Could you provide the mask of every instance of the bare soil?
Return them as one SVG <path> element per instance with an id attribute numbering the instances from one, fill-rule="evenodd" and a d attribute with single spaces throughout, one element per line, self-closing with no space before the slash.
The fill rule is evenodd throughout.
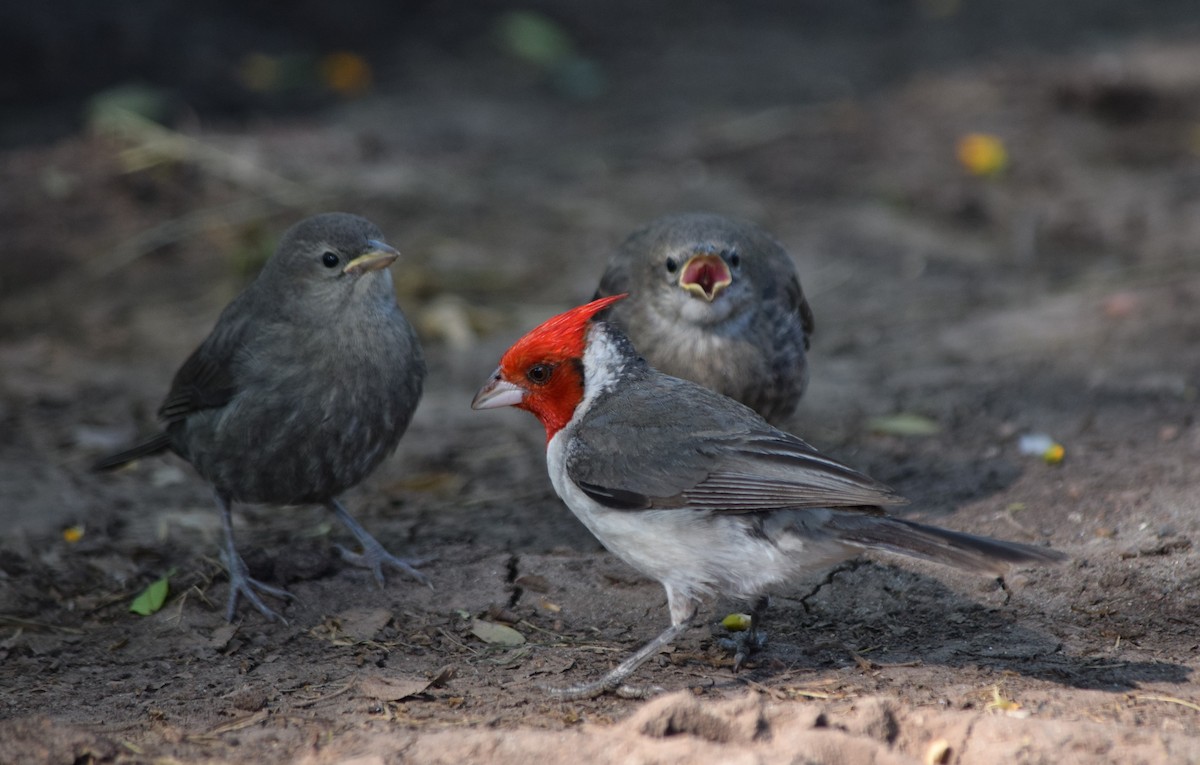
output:
<path id="1" fill-rule="evenodd" d="M 653 62 L 633 47 L 606 63 L 615 82 L 635 82 L 591 103 L 570 102 L 513 64 L 479 67 L 418 50 L 406 86 L 317 115 L 236 127 L 184 127 L 195 143 L 171 148 L 152 166 L 130 170 L 128 149 L 149 139 L 88 134 L 0 154 L 0 231 L 0 664 L 0 762 L 359 762 L 1200 763 L 1200 468 L 1200 39 L 1130 40 L 1092 52 L 1003 55 L 906 77 L 865 94 L 799 99 L 778 84 L 739 91 L 715 76 L 705 99 L 669 86 L 718 48 L 699 35 L 678 41 Z M 609 251 L 634 227 L 660 213 L 703 208 L 759 220 L 793 253 L 817 316 L 812 386 L 792 425 L 796 433 L 907 494 L 910 516 L 958 529 L 1056 546 L 1073 557 L 1062 569 L 1018 571 L 1001 582 L 879 556 L 774 594 L 767 650 L 735 675 L 717 622 L 739 604 L 713 603 L 708 620 L 637 675 L 669 692 L 653 700 L 556 701 L 542 690 L 600 674 L 667 624 L 663 591 L 602 551 L 551 492 L 539 425 L 521 412 L 471 412 L 467 403 L 506 345 L 539 320 L 590 297 Z M 293 591 L 282 625 L 245 608 L 232 626 L 221 617 L 227 583 L 216 556 L 218 524 L 207 489 L 183 461 L 163 457 L 110 476 L 88 472 L 89 461 L 148 430 L 171 375 L 289 222 L 320 209 L 350 209 L 376 220 L 407 256 L 396 268 L 402 305 L 420 328 L 431 366 L 428 391 L 396 456 L 345 499 L 354 514 L 394 552 L 426 558 L 432 589 L 395 577 L 383 589 L 333 552 L 346 533 L 319 508 L 238 508 L 240 544 L 255 575 Z M 1009 168 L 994 177 L 972 177 L 955 159 L 955 141 L 971 130 L 995 133 L 1009 150 Z M 940 429 L 920 438 L 876 432 L 871 418 L 902 413 L 929 417 Z M 128 612 L 134 595 L 168 572 L 172 592 L 163 610 L 146 618 Z M 1020 454 L 1018 438 L 1044 431 L 1066 447 L 1061 465 Z M 476 636 L 479 622 L 512 626 L 526 642 L 499 646 Z M 787 29 L 775 29 L 759 56 L 787 43 Z"/>

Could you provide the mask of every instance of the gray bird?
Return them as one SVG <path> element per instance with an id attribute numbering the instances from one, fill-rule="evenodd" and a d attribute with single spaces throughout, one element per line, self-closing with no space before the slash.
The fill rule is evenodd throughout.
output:
<path id="1" fill-rule="evenodd" d="M 181 366 L 158 413 L 165 426 L 163 431 L 127 450 L 96 462 L 96 470 L 113 469 L 131 460 L 169 450 L 188 460 L 213 487 L 224 530 L 222 554 L 231 579 L 225 618 L 233 621 L 239 596 L 244 596 L 270 621 L 278 617 L 260 598 L 259 593 L 290 599 L 287 591 L 251 578 L 233 540 L 230 509 L 232 501 L 279 505 L 324 504 L 358 538 L 361 554 L 338 548 L 348 561 L 370 569 L 381 586 L 384 566 L 390 566 L 423 583 L 428 579 L 412 567 L 420 562 L 395 558 L 348 513 L 336 496 L 362 481 L 394 450 L 410 421 L 421 395 L 426 368 L 417 336 L 397 304 L 389 266 L 399 256 L 375 225 L 359 216 L 330 212 L 305 219 L 288 230 L 256 279 L 224 309 L 210 335 Z"/>
<path id="2" fill-rule="evenodd" d="M 807 353 L 815 319 L 803 292 L 792 258 L 773 237 L 755 225 L 708 213 L 686 213 L 661 217 L 630 236 L 611 258 L 602 277 L 595 298 L 627 293 L 630 297 L 608 310 L 602 317 L 622 327 L 640 353 L 658 370 L 698 383 L 750 406 L 771 422 L 780 423 L 792 415 L 808 383 Z"/>
<path id="3" fill-rule="evenodd" d="M 735 668 L 758 644 L 756 623 L 766 604 L 764 593 L 805 573 L 827 568 L 868 548 L 950 564 L 964 570 L 1002 574 L 1010 565 L 1050 564 L 1064 559 L 1057 551 L 934 527 L 888 516 L 883 507 L 904 501 L 886 486 L 824 455 L 797 437 L 774 428 L 748 407 L 692 382 L 666 375 L 645 364 L 619 327 L 591 318 L 622 296 L 610 296 L 549 319 L 516 342 L 501 358 L 500 366 L 471 402 L 474 409 L 514 406 L 532 412 L 546 428 L 548 473 L 556 493 L 606 548 L 639 571 L 663 583 L 672 624 L 601 679 L 558 691 L 562 698 L 584 698 L 610 692 L 640 697 L 646 690 L 625 686 L 625 680 L 642 664 L 692 625 L 703 598 L 717 594 L 756 602 L 751 624 L 735 660 Z"/>

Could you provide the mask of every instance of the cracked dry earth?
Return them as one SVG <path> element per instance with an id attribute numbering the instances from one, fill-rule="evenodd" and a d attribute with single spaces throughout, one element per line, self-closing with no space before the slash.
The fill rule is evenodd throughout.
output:
<path id="1" fill-rule="evenodd" d="M 503 101 L 458 69 L 470 106 L 425 90 L 348 105 L 319 119 L 195 136 L 312 190 L 304 208 L 271 206 L 265 190 L 188 156 L 133 174 L 121 170 L 118 139 L 87 135 L 0 156 L 7 187 L 27 190 L 0 200 L 6 240 L 0 337 L 0 762 L 295 762 L 1200 763 L 1200 425 L 1195 419 L 1200 363 L 1200 160 L 1179 137 L 1200 118 L 1200 47 L 1175 45 L 1133 44 L 1105 54 L 1020 59 L 911 80 L 866 99 L 734 115 L 715 107 L 650 115 L 638 123 L 578 117 L 537 100 Z M 903 513 L 946 526 L 1058 547 L 1073 559 L 1059 570 L 1017 570 L 1002 582 L 878 555 L 774 594 L 766 650 L 738 675 L 718 646 L 720 618 L 738 605 L 714 602 L 699 626 L 636 676 L 668 691 L 653 700 L 554 701 L 542 689 L 595 677 L 667 623 L 663 591 L 602 551 L 554 496 L 545 474 L 540 426 L 521 412 L 470 412 L 469 399 L 509 342 L 549 314 L 589 297 L 608 251 L 634 226 L 664 211 L 698 208 L 751 217 L 769 227 L 794 254 L 817 314 L 812 386 L 792 427 L 830 453 L 893 485 L 913 501 Z M 238 534 L 252 572 L 297 594 L 276 625 L 245 609 L 232 626 L 221 618 L 227 582 L 216 559 L 217 518 L 204 485 L 177 459 L 147 460 L 114 476 L 88 473 L 89 460 L 147 428 L 173 371 L 247 277 L 241 254 L 312 209 L 354 209 L 377 221 L 407 256 L 395 268 L 403 305 L 420 328 L 431 365 L 429 390 L 397 455 L 345 500 L 354 514 L 393 551 L 427 558 L 432 589 L 393 577 L 383 590 L 332 552 L 344 532 L 318 508 L 238 508 Z M 953 160 L 954 140 L 981 125 L 1002 134 L 1014 161 L 1002 178 L 968 178 Z M 1115 56 L 1129 85 L 1158 105 L 1132 123 L 1112 123 L 1096 110 Z M 144 252 L 129 243 L 194 210 L 214 211 L 186 235 Z M 871 417 L 918 413 L 940 426 L 922 438 L 873 433 Z M 1016 440 L 1028 432 L 1048 432 L 1067 448 L 1060 466 L 1021 455 Z M 128 613 L 132 597 L 169 571 L 171 592 L 163 610 L 146 618 Z M 525 642 L 497 644 L 490 625 L 510 626 Z M 254 221 L 230 214 L 248 199 L 266 207 Z M 506 132 L 477 134 L 479 113 Z M 51 194 L 49 169 L 71 180 Z M 68 543 L 61 531 L 78 524 L 83 538 Z M 447 130 L 468 140 L 439 143 Z"/>

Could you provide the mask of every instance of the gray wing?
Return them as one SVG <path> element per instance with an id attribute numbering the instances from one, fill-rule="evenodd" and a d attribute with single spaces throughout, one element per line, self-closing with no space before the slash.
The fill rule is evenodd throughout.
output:
<path id="1" fill-rule="evenodd" d="M 878 506 L 904 502 L 885 485 L 824 456 L 802 440 L 771 427 L 749 408 L 697 385 L 645 368 L 632 385 L 621 386 L 619 401 L 615 396 L 601 396 L 575 431 L 565 457 L 568 476 L 591 498 L 610 507 L 630 510 L 681 507 L 736 513 L 807 507 L 857 507 L 878 513 Z"/>
<path id="2" fill-rule="evenodd" d="M 804 334 L 804 348 L 809 349 L 811 337 L 815 330 L 815 318 L 811 307 L 804 294 L 798 276 L 792 271 L 785 290 L 787 305 L 790 311 L 798 318 Z"/>
<path id="3" fill-rule="evenodd" d="M 632 265 L 630 259 L 622 254 L 618 254 L 611 259 L 602 275 L 598 286 L 592 299 L 594 300 L 610 296 L 629 292 L 632 281 Z M 597 320 L 612 320 L 614 316 L 614 309 L 621 304 L 620 303 L 608 308 L 597 316 Z"/>
<path id="4" fill-rule="evenodd" d="M 176 373 L 169 391 L 157 414 L 169 425 L 183 421 L 193 412 L 225 406 L 239 391 L 236 376 L 236 356 L 242 349 L 252 323 L 238 308 L 246 296 L 246 292 L 225 309 L 212 332 L 187 359 Z"/>

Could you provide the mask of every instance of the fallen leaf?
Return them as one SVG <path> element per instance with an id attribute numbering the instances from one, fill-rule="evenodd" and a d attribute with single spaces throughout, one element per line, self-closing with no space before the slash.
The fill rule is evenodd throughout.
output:
<path id="1" fill-rule="evenodd" d="M 358 680 L 358 690 L 362 695 L 382 701 L 397 701 L 418 695 L 425 691 L 432 685 L 432 681 L 427 679 L 403 677 L 387 677 L 380 675 L 367 675 Z"/>
<path id="2" fill-rule="evenodd" d="M 547 593 L 550 589 L 550 585 L 547 579 L 541 575 L 531 574 L 524 574 L 516 579 L 513 583 L 519 586 L 540 593 Z"/>
<path id="3" fill-rule="evenodd" d="M 525 637 L 518 631 L 510 627 L 486 621 L 475 619 L 471 626 L 471 633 L 484 642 L 490 644 L 506 646 L 516 646 L 525 643 Z"/>
<path id="4" fill-rule="evenodd" d="M 940 432 L 940 426 L 936 421 L 921 415 L 910 413 L 899 413 L 897 414 L 870 418 L 868 425 L 872 432 L 885 435 L 910 436 L 930 436 Z"/>
<path id="5" fill-rule="evenodd" d="M 439 669 L 432 677 L 429 682 L 430 687 L 442 687 L 448 682 L 456 676 L 457 672 L 456 668 L 452 665 L 446 665 Z"/>
<path id="6" fill-rule="evenodd" d="M 130 606 L 130 611 L 143 616 L 152 615 L 162 608 L 169 591 L 168 579 L 170 572 L 148 586 L 134 599 Z"/>
<path id="7" fill-rule="evenodd" d="M 214 649 L 222 652 L 227 646 L 238 630 L 238 625 L 232 624 L 224 624 L 213 631 L 209 641 L 209 646 Z"/>
<path id="8" fill-rule="evenodd" d="M 385 627 L 392 618 L 392 612 L 384 608 L 352 608 L 339 613 L 335 618 L 340 622 L 341 630 L 345 637 L 356 642 L 364 642 L 374 639 L 378 632 Z"/>

